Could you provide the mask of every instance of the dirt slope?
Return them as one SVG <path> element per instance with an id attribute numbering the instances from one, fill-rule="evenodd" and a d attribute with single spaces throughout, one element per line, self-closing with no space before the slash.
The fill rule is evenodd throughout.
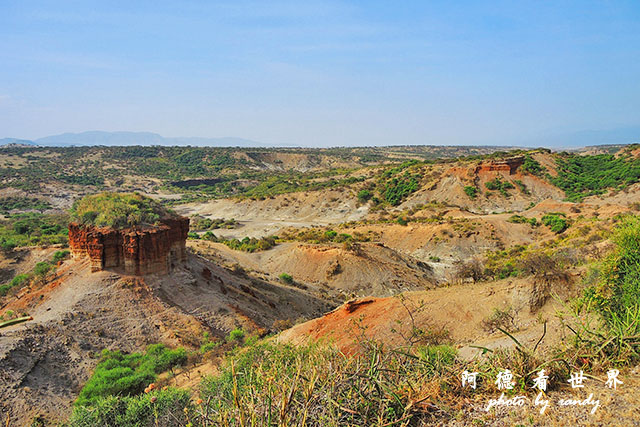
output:
<path id="1" fill-rule="evenodd" d="M 313 318 L 333 307 L 330 303 L 297 288 L 265 282 L 246 275 L 238 275 L 191 254 L 186 265 L 178 268 L 168 276 L 153 275 L 144 277 L 125 276 L 106 271 L 91 273 L 88 261 L 67 261 L 57 271 L 57 278 L 44 285 L 26 289 L 2 308 L 2 313 L 11 310 L 30 313 L 35 320 L 2 329 L 0 335 L 0 400 L 3 412 L 18 426 L 39 414 L 53 418 L 68 415 L 72 402 L 94 368 L 103 349 L 137 351 L 152 343 L 162 342 L 172 346 L 197 346 L 205 331 L 220 336 L 239 326 L 250 332 L 259 328 L 268 329 L 277 318 Z"/>
<path id="2" fill-rule="evenodd" d="M 349 353 L 358 349 L 358 341 L 364 338 L 374 338 L 388 344 L 400 345 L 407 344 L 403 336 L 408 336 L 412 326 L 431 331 L 447 330 L 453 341 L 459 346 L 461 357 L 471 357 L 479 352 L 469 345 L 479 345 L 491 348 L 513 345 L 512 341 L 499 332 L 488 332 L 482 321 L 489 318 L 496 308 L 502 309 L 513 308 L 515 315 L 514 323 L 518 331 L 514 335 L 525 345 L 536 342 L 543 333 L 543 325 L 539 319 L 548 320 L 547 342 L 551 342 L 558 337 L 553 334 L 558 331 L 559 320 L 554 317 L 555 310 L 561 305 L 551 299 L 539 310 L 531 311 L 530 304 L 533 288 L 532 280 L 522 279 L 486 283 L 468 284 L 415 292 L 404 293 L 403 297 L 365 298 L 351 300 L 325 316 L 295 326 L 281 333 L 278 338 L 282 342 L 300 343 L 310 339 L 332 339 L 338 347 Z M 561 291 L 563 298 L 571 295 L 575 290 L 570 286 Z M 412 325 L 411 316 L 416 322 Z"/>
<path id="3" fill-rule="evenodd" d="M 246 268 L 252 269 L 272 279 L 277 279 L 280 274 L 286 273 L 292 276 L 300 284 L 318 292 L 347 297 L 355 295 L 364 296 L 368 295 L 381 296 L 393 295 L 403 291 L 433 287 L 436 281 L 430 266 L 410 256 L 401 254 L 383 244 L 367 243 L 357 244 L 353 250 L 344 249 L 341 245 L 318 245 L 298 243 L 280 243 L 275 248 L 262 252 L 250 253 L 234 251 L 222 244 L 200 241 L 189 241 L 188 245 L 201 252 L 204 256 L 221 260 L 225 263 L 238 263 Z"/>

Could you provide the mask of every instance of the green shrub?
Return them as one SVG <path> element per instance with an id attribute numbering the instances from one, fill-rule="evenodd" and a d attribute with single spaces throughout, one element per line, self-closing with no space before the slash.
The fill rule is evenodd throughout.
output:
<path id="1" fill-rule="evenodd" d="M 463 190 L 464 190 L 465 194 L 471 198 L 471 199 L 475 199 L 477 197 L 478 193 L 478 189 L 474 186 L 465 186 Z"/>
<path id="2" fill-rule="evenodd" d="M 0 198 L 0 212 L 7 213 L 12 210 L 37 210 L 41 211 L 52 208 L 49 202 L 37 198 L 33 198 L 17 196 L 6 197 Z"/>
<path id="3" fill-rule="evenodd" d="M 328 240 L 332 240 L 335 239 L 338 234 L 336 231 L 332 230 L 328 230 L 325 232 L 325 236 Z"/>
<path id="4" fill-rule="evenodd" d="M 616 245 L 616 249 L 605 261 L 602 275 L 604 279 L 600 286 L 598 303 L 600 311 L 611 324 L 616 317 L 621 318 L 626 315 L 628 310 L 637 310 L 640 305 L 640 217 L 631 217 L 626 219 L 617 228 L 612 239 Z M 640 332 L 640 324 L 636 327 Z"/>
<path id="5" fill-rule="evenodd" d="M 210 241 L 217 241 L 217 236 L 216 238 L 215 234 L 210 231 L 206 231 L 202 236 L 202 239 Z"/>
<path id="6" fill-rule="evenodd" d="M 223 240 L 222 243 L 226 245 L 231 249 L 243 251 L 247 252 L 251 252 L 262 251 L 270 249 L 276 245 L 276 238 L 272 236 L 273 237 L 264 237 L 259 239 L 246 237 L 241 240 L 235 239 L 227 240 Z"/>
<path id="7" fill-rule="evenodd" d="M 53 265 L 48 262 L 40 262 L 35 265 L 33 272 L 35 276 L 39 277 L 43 277 L 47 275 L 52 269 Z"/>
<path id="8" fill-rule="evenodd" d="M 230 219 L 228 220 L 219 218 L 213 219 L 207 218 L 196 214 L 191 216 L 190 221 L 190 229 L 193 231 L 201 231 L 219 229 L 219 228 L 232 229 L 237 227 L 238 223 L 235 219 Z"/>
<path id="9" fill-rule="evenodd" d="M 93 374 L 81 391 L 76 402 L 76 406 L 91 406 L 103 398 L 110 396 L 122 396 L 139 394 L 151 383 L 155 380 L 156 375 L 173 367 L 184 363 L 187 358 L 186 351 L 182 348 L 171 350 L 160 344 L 149 345 L 145 353 L 124 354 L 119 351 L 103 350 L 101 362 L 97 366 Z"/>
<path id="10" fill-rule="evenodd" d="M 544 167 L 531 156 L 530 154 L 526 154 L 523 164 L 520 166 L 520 170 L 528 173 L 534 175 L 540 175 L 546 171 Z"/>
<path id="11" fill-rule="evenodd" d="M 282 273 L 281 275 L 280 273 L 279 279 L 284 283 L 288 284 L 292 284 L 294 281 L 293 277 L 290 275 L 286 273 Z"/>
<path id="12" fill-rule="evenodd" d="M 550 228 L 552 232 L 558 234 L 564 232 L 569 226 L 569 222 L 567 218 L 566 220 L 565 214 L 561 213 L 550 213 L 545 215 L 541 219 L 542 223 Z"/>
<path id="13" fill-rule="evenodd" d="M 342 243 L 348 241 L 354 241 L 353 236 L 347 233 L 340 233 L 334 238 L 334 242 L 338 243 Z"/>
<path id="14" fill-rule="evenodd" d="M 517 179 L 513 181 L 518 187 L 522 193 L 526 195 L 530 195 L 530 191 L 529 191 L 524 183 L 520 180 Z"/>
<path id="15" fill-rule="evenodd" d="M 26 283 L 29 279 L 31 275 L 25 274 L 19 274 L 14 277 L 9 283 L 0 286 L 0 296 L 5 296 L 12 288 L 19 287 Z"/>
<path id="16" fill-rule="evenodd" d="M 4 296 L 9 292 L 12 287 L 8 284 L 2 284 L 4 285 L 0 285 L 0 296 Z"/>
<path id="17" fill-rule="evenodd" d="M 357 194 L 358 201 L 361 203 L 365 203 L 370 200 L 373 196 L 372 192 L 366 189 L 362 189 L 364 190 L 360 190 Z"/>
<path id="18" fill-rule="evenodd" d="M 245 334 L 244 330 L 240 329 L 234 329 L 229 333 L 228 340 L 230 342 L 241 342 L 245 339 Z"/>
<path id="19" fill-rule="evenodd" d="M 485 183 L 485 187 L 490 190 L 496 190 L 500 192 L 504 197 L 509 197 L 510 195 L 507 190 L 515 188 L 511 183 L 507 181 L 502 181 L 498 176 L 493 180 Z"/>
<path id="20" fill-rule="evenodd" d="M 418 182 L 416 177 L 411 175 L 407 171 L 403 175 L 391 178 L 384 186 L 383 195 L 384 199 L 392 206 L 396 206 L 402 203 L 403 200 L 418 189 Z"/>
<path id="21" fill-rule="evenodd" d="M 526 223 L 532 226 L 533 227 L 537 227 L 538 223 L 536 218 L 528 218 L 524 216 L 516 214 L 507 219 L 507 222 L 514 223 Z"/>
<path id="22" fill-rule="evenodd" d="M 201 345 L 199 349 L 200 353 L 204 354 L 220 346 L 221 344 L 220 342 L 216 341 L 207 341 Z"/>
<path id="23" fill-rule="evenodd" d="M 57 263 L 68 258 L 70 254 L 70 250 L 61 250 L 55 252 L 52 258 L 52 263 Z"/>
<path id="24" fill-rule="evenodd" d="M 417 356 L 420 358 L 421 362 L 425 364 L 427 368 L 427 372 L 433 374 L 441 371 L 454 362 L 457 352 L 457 351 L 454 347 L 447 345 L 435 345 L 431 346 L 421 346 L 416 349 Z"/>
<path id="25" fill-rule="evenodd" d="M 194 240 L 198 240 L 200 239 L 200 235 L 198 233 L 194 232 L 188 232 L 187 238 L 190 239 Z"/>
<path id="26" fill-rule="evenodd" d="M 10 283 L 11 288 L 12 287 L 19 286 L 29 279 L 29 275 L 25 274 L 20 274 L 16 276 L 15 276 Z"/>

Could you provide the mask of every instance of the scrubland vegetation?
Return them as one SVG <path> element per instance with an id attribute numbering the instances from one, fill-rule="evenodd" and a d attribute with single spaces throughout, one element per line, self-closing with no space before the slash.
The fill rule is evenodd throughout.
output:
<path id="1" fill-rule="evenodd" d="M 76 402 L 77 406 L 93 406 L 102 398 L 123 395 L 134 395 L 142 393 L 148 385 L 155 381 L 157 374 L 164 372 L 173 367 L 185 363 L 187 358 L 186 351 L 182 348 L 171 350 L 160 344 L 148 346 L 145 353 L 122 354 L 118 351 L 103 351 L 100 363 L 97 366 L 91 378 L 82 389 Z"/>
<path id="2" fill-rule="evenodd" d="M 32 210 L 43 211 L 51 208 L 51 204 L 44 200 L 38 198 L 28 197 L 21 197 L 9 196 L 11 197 L 0 198 L 0 213 L 7 214 L 13 210 L 23 211 L 26 210 Z"/>
<path id="3" fill-rule="evenodd" d="M 23 213 L 10 215 L 6 220 L 0 220 L 0 248 L 5 251 L 12 251 L 14 248 L 35 245 L 39 245 L 43 246 L 57 244 L 66 244 L 68 240 L 68 232 L 67 228 L 68 220 L 68 216 L 64 214 L 49 214 L 33 213 Z"/>
<path id="4" fill-rule="evenodd" d="M 28 273 L 18 274 L 10 281 L 0 286 L 0 298 L 8 294 L 12 291 L 16 291 L 33 280 L 42 281 L 51 273 L 55 271 L 57 263 L 64 260 L 69 257 L 69 250 L 59 250 L 54 253 L 50 261 L 43 261 L 36 263 L 32 271 Z"/>
<path id="5" fill-rule="evenodd" d="M 208 218 L 198 215 L 192 215 L 190 219 L 190 230 L 195 231 L 203 231 L 219 229 L 232 229 L 237 227 L 238 223 L 235 219 L 228 219 L 218 218 L 212 219 Z"/>
<path id="6" fill-rule="evenodd" d="M 515 188 L 514 185 L 507 181 L 504 181 L 499 178 L 495 178 L 495 179 L 486 183 L 485 186 L 488 190 L 494 191 L 498 191 L 505 197 L 511 197 L 507 190 Z"/>
<path id="7" fill-rule="evenodd" d="M 607 154 L 588 156 L 566 155 L 557 159 L 558 176 L 550 179 L 553 184 L 564 190 L 569 201 L 579 202 L 588 196 L 602 194 L 608 189 L 620 189 L 640 181 L 640 160 L 625 156 L 619 157 Z"/>
<path id="8" fill-rule="evenodd" d="M 523 155 L 525 160 L 520 168 L 522 181 L 491 173 L 489 181 L 461 179 L 455 198 L 462 192 L 463 206 L 454 205 L 448 193 L 437 200 L 408 203 L 412 208 L 396 208 L 440 178 L 437 166 L 454 160 L 433 160 L 416 149 L 416 158 L 409 160 L 410 146 L 389 158 L 374 150 L 325 150 L 335 156 L 324 170 L 312 169 L 322 156 L 315 152 L 298 172 L 278 159 L 263 160 L 277 150 L 246 150 L 179 147 L 45 149 L 56 158 L 32 155 L 30 149 L 16 149 L 29 161 L 24 166 L 0 169 L 3 187 L 31 189 L 47 181 L 38 166 L 46 165 L 54 181 L 86 191 L 136 181 L 119 169 L 103 166 L 115 159 L 125 168 L 136 164 L 135 172 L 153 178 L 150 188 L 183 194 L 183 198 L 161 204 L 136 193 L 88 195 L 74 204 L 71 218 L 84 224 L 119 227 L 153 224 L 171 213 L 163 205 L 220 197 L 267 199 L 286 193 L 340 188 L 361 212 L 366 204 L 372 214 L 350 223 L 284 229 L 258 238 L 221 239 L 214 230 L 238 226 L 234 219 L 192 216 L 189 238 L 213 241 L 244 252 L 266 251 L 285 241 L 331 246 L 330 255 L 345 256 L 345 248 L 370 263 L 364 242 L 379 242 L 391 258 L 399 245 L 435 270 L 445 270 L 446 286 L 481 286 L 483 281 L 525 282 L 533 284 L 528 308 L 533 312 L 549 300 L 565 304 L 559 315 L 570 339 L 542 348 L 524 346 L 514 336 L 520 327 L 517 308 L 507 303 L 494 307 L 478 329 L 513 340 L 513 347 L 505 350 L 482 349 L 485 355 L 470 362 L 459 357 L 448 330 L 413 324 L 395 345 L 365 339 L 357 323 L 351 325 L 358 350 L 345 355 L 331 341 L 309 342 L 296 346 L 234 327 L 227 337 L 203 338 L 186 348 L 170 349 L 158 343 L 139 353 L 104 352 L 93 375 L 78 395 L 68 426 L 187 425 L 191 426 L 246 425 L 419 425 L 423 422 L 445 423 L 462 417 L 460 401 L 473 402 L 474 396 L 459 385 L 462 370 L 479 371 L 479 387 L 496 393 L 493 377 L 507 367 L 515 374 L 516 392 L 529 392 L 533 374 L 544 366 L 554 383 L 565 382 L 570 371 L 580 369 L 595 375 L 610 367 L 621 368 L 640 362 L 640 219 L 616 214 L 598 220 L 598 208 L 552 207 L 567 213 L 510 208 L 510 202 L 533 206 L 539 194 L 553 193 L 557 205 L 563 196 L 551 184 L 563 190 L 569 202 L 583 201 L 587 197 L 625 189 L 640 179 L 640 163 L 631 156 L 551 154 L 540 164 L 536 152 L 507 152 L 465 157 L 462 171 L 473 170 L 478 160 Z M 32 197 L 9 197 L 0 206 L 6 217 L 0 223 L 0 245 L 8 253 L 18 247 L 67 243 L 67 216 L 50 212 L 51 204 Z M 227 282 L 220 285 L 223 293 L 246 294 L 261 301 L 257 285 L 275 293 L 289 290 L 322 293 L 289 263 L 253 281 L 254 270 L 243 272 L 249 291 L 234 292 Z M 42 262 L 35 263 L 0 286 L 0 295 L 7 301 L 26 286 L 55 278 L 56 264 L 69 255 L 63 248 Z M 176 374 L 190 372 L 188 364 L 214 362 L 218 373 L 205 378 L 194 390 L 172 388 Z M 462 256 L 442 244 L 468 239 L 481 248 L 461 263 Z M 471 203 L 497 204 L 496 212 L 509 212 L 507 222 L 526 226 L 505 225 L 503 214 L 473 217 Z M 414 232 L 428 234 L 420 248 L 406 244 Z M 293 325 L 293 317 L 277 320 L 277 331 Z M 53 171 L 52 163 L 70 161 L 75 167 Z M 336 166 L 338 158 L 353 161 L 357 167 Z M 579 296 L 568 291 L 583 276 Z M 522 233 L 520 245 L 506 242 L 515 233 Z M 225 281 L 234 280 L 234 268 L 227 267 Z M 394 289 L 406 289 L 404 283 L 393 283 Z M 279 250 L 255 257 L 264 260 Z M 229 259 L 239 255 L 225 251 Z"/>
<path id="9" fill-rule="evenodd" d="M 139 354 L 129 356 L 108 352 L 79 398 L 69 425 L 133 425 L 165 422 L 169 425 L 217 426 L 266 425 L 321 425 L 325 426 L 413 424 L 428 421 L 442 422 L 455 419 L 461 414 L 458 403 L 461 398 L 473 398 L 470 391 L 461 387 L 459 375 L 462 370 L 478 371 L 479 387 L 491 392 L 497 391 L 493 379 L 499 370 L 509 368 L 515 376 L 514 393 L 529 393 L 532 378 L 543 366 L 549 376 L 549 386 L 552 391 L 572 370 L 579 369 L 596 375 L 611 367 L 623 368 L 640 360 L 640 276 L 639 265 L 640 219 L 632 217 L 621 220 L 613 238 L 617 248 L 601 264 L 601 279 L 568 304 L 563 318 L 572 339 L 545 352 L 523 346 L 509 332 L 514 325 L 511 309 L 496 309 L 486 324 L 487 328 L 505 333 L 515 341 L 514 349 L 487 350 L 486 357 L 464 362 L 456 357 L 456 350 L 448 344 L 447 334 L 430 334 L 413 324 L 403 346 L 389 347 L 378 342 L 360 339 L 360 351 L 350 356 L 340 352 L 329 342 L 312 342 L 298 346 L 251 338 L 227 354 L 218 374 L 204 379 L 201 384 L 198 399 L 191 399 L 187 391 L 149 386 L 162 366 L 167 367 L 184 358 L 183 350 L 170 351 L 157 346 L 158 353 L 172 356 L 153 356 L 151 360 Z M 421 337 L 439 337 L 437 341 L 421 342 Z M 358 326 L 354 323 L 354 339 L 358 339 Z M 144 366 L 144 374 L 138 374 L 139 366 Z"/>
<path id="10" fill-rule="evenodd" d="M 104 193 L 87 196 L 75 202 L 71 210 L 71 219 L 85 225 L 112 227 L 118 228 L 142 225 L 154 225 L 161 219 L 175 215 L 157 202 L 138 193 Z"/>

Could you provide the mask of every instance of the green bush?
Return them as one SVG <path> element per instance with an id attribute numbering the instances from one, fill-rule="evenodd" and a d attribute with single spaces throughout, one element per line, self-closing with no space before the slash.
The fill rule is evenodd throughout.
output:
<path id="1" fill-rule="evenodd" d="M 48 262 L 40 262 L 35 265 L 33 272 L 35 276 L 39 277 L 43 277 L 47 275 L 52 269 L 53 265 Z"/>
<path id="2" fill-rule="evenodd" d="M 391 178 L 384 186 L 383 197 L 390 205 L 395 206 L 401 204 L 403 200 L 418 189 L 418 182 L 415 176 L 410 175 L 407 171 L 403 175 Z"/>
<path id="3" fill-rule="evenodd" d="M 529 154 L 526 154 L 523 164 L 520 166 L 520 170 L 528 173 L 534 175 L 540 175 L 545 172 L 545 168 L 538 162 Z"/>
<path id="4" fill-rule="evenodd" d="M 550 213 L 545 215 L 541 219 L 542 223 L 550 228 L 552 232 L 558 234 L 564 232 L 569 226 L 569 222 L 567 218 L 566 220 L 565 214 L 559 213 Z"/>
<path id="5" fill-rule="evenodd" d="M 197 214 L 191 216 L 190 221 L 190 229 L 193 231 L 199 231 L 212 230 L 222 228 L 229 229 L 233 229 L 237 227 L 238 223 L 235 219 L 230 219 L 228 220 L 219 218 L 213 219 L 207 218 Z"/>
<path id="6" fill-rule="evenodd" d="M 202 239 L 210 241 L 217 241 L 217 236 L 216 238 L 215 234 L 210 231 L 206 231 L 202 236 Z"/>
<path id="7" fill-rule="evenodd" d="M 64 260 L 68 258 L 70 254 L 70 250 L 61 250 L 55 252 L 52 258 L 52 262 L 55 263 Z"/>
<path id="8" fill-rule="evenodd" d="M 498 176 L 493 180 L 485 183 L 485 187 L 489 190 L 496 190 L 500 192 L 504 197 L 509 197 L 510 195 L 507 190 L 515 188 L 511 183 L 507 181 L 502 181 Z"/>
<path id="9" fill-rule="evenodd" d="M 155 380 L 156 375 L 173 367 L 184 363 L 187 358 L 186 351 L 182 348 L 171 350 L 160 344 L 149 345 L 145 353 L 124 354 L 119 351 L 103 350 L 101 362 L 97 366 L 93 374 L 81 391 L 76 402 L 76 406 L 91 406 L 97 403 L 99 399 L 111 396 L 122 396 L 139 394 L 151 383 Z"/>
<path id="10" fill-rule="evenodd" d="M 522 193 L 526 195 L 530 195 L 531 194 L 529 190 L 528 190 L 526 186 L 521 180 L 515 179 L 514 182 L 518 187 Z"/>
<path id="11" fill-rule="evenodd" d="M 9 291 L 11 289 L 15 287 L 18 287 L 24 284 L 28 280 L 30 276 L 27 274 L 19 274 L 14 277 L 10 282 L 1 286 L 0 287 L 0 296 L 2 296 L 6 295 Z"/>
<path id="12" fill-rule="evenodd" d="M 220 346 L 221 344 L 220 342 L 216 341 L 207 341 L 201 345 L 199 349 L 200 353 L 204 354 Z"/>
<path id="13" fill-rule="evenodd" d="M 0 198 L 0 212 L 7 213 L 12 210 L 37 210 L 42 211 L 51 208 L 51 204 L 46 201 L 37 198 L 33 198 L 16 196 L 11 196 L 9 197 Z"/>
<path id="14" fill-rule="evenodd" d="M 286 273 L 282 273 L 281 275 L 280 273 L 279 279 L 284 283 L 288 284 L 292 284 L 294 281 L 293 277 L 290 275 Z"/>
<path id="15" fill-rule="evenodd" d="M 361 190 L 357 193 L 357 195 L 358 201 L 361 203 L 365 203 L 371 199 L 373 197 L 373 193 L 369 190 L 365 189 Z"/>
<path id="16" fill-rule="evenodd" d="M 229 333 L 228 340 L 230 342 L 241 342 L 245 339 L 245 334 L 244 330 L 240 329 L 234 329 Z"/>
<path id="17" fill-rule="evenodd" d="M 478 193 L 478 189 L 474 186 L 465 186 L 463 190 L 464 190 L 465 194 L 471 198 L 471 199 L 475 199 L 477 197 Z"/>
<path id="18" fill-rule="evenodd" d="M 332 230 L 328 230 L 325 232 L 325 236 L 328 240 L 332 240 L 335 239 L 338 234 L 336 231 Z"/>
<path id="19" fill-rule="evenodd" d="M 270 249 L 276 245 L 276 238 L 272 236 L 273 237 L 264 237 L 259 239 L 246 237 L 241 240 L 235 239 L 226 240 L 220 241 L 231 249 L 238 250 L 248 252 L 253 252 L 262 251 Z"/>
<path id="20" fill-rule="evenodd" d="M 528 218 L 524 216 L 516 214 L 507 219 L 507 222 L 514 223 L 526 223 L 532 226 L 533 227 L 537 227 L 538 223 L 536 218 Z"/>
<path id="21" fill-rule="evenodd" d="M 343 243 L 348 241 L 352 241 L 354 240 L 353 236 L 347 233 L 339 233 L 333 240 L 334 242 L 339 243 Z"/>
<path id="22" fill-rule="evenodd" d="M 612 239 L 616 245 L 616 250 L 605 260 L 603 274 L 604 280 L 600 288 L 600 298 L 598 302 L 600 310 L 610 324 L 617 318 L 621 318 L 625 316 L 628 310 L 637 310 L 640 305 L 640 217 L 631 217 L 626 219 L 617 228 Z M 640 325 L 636 325 L 639 332 Z"/>

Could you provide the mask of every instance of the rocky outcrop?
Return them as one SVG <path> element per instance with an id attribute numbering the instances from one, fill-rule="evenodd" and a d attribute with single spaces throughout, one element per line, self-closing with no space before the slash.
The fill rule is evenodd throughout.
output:
<path id="1" fill-rule="evenodd" d="M 475 174 L 486 172 L 492 172 L 497 171 L 502 172 L 506 172 L 510 175 L 515 174 L 518 168 L 523 164 L 524 160 L 524 156 L 518 156 L 504 159 L 496 160 L 484 161 L 479 164 L 478 165 L 475 170 Z"/>
<path id="2" fill-rule="evenodd" d="M 118 229 L 103 227 L 87 226 L 75 223 L 69 224 L 69 243 L 71 251 L 74 257 L 90 257 L 92 271 L 107 270 L 113 270 L 133 275 L 141 275 L 155 273 L 167 274 L 177 264 L 186 261 L 186 240 L 189 228 L 189 219 L 184 217 L 179 217 L 161 220 L 159 225 Z"/>

